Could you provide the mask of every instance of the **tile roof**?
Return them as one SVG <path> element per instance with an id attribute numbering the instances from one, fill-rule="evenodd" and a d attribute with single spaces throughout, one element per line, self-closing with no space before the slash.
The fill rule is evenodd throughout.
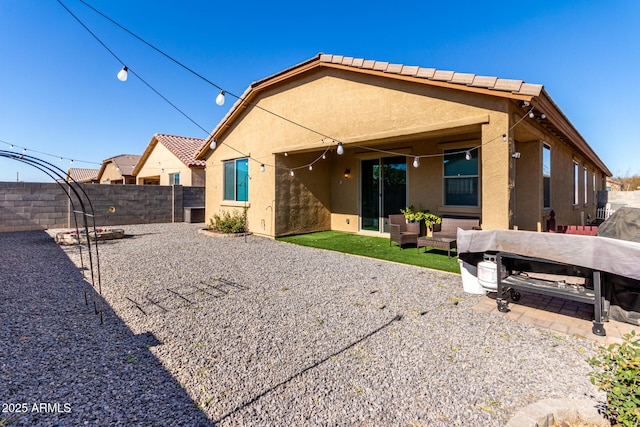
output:
<path id="1" fill-rule="evenodd" d="M 77 182 L 90 182 L 93 180 L 97 180 L 99 169 L 83 168 L 70 168 L 67 173 L 67 180 L 69 182 L 71 178 Z"/>
<path id="2" fill-rule="evenodd" d="M 124 154 L 105 160 L 105 164 L 110 161 L 113 162 L 116 167 L 119 171 L 121 175 L 131 175 L 134 168 L 138 162 L 141 156 L 139 155 L 134 155 Z"/>
<path id="3" fill-rule="evenodd" d="M 252 83 L 239 98 L 221 120 L 201 146 L 196 156 L 201 159 L 206 158 L 209 148 L 208 141 L 223 134 L 240 115 L 244 109 L 251 105 L 255 96 L 270 86 L 320 66 L 350 69 L 354 71 L 379 74 L 402 79 L 413 78 L 424 83 L 475 92 L 488 93 L 514 100 L 526 100 L 548 116 L 543 125 L 561 140 L 583 153 L 597 165 L 605 174 L 610 176 L 611 172 L 566 117 L 552 99 L 541 84 L 527 83 L 521 80 L 503 78 L 427 68 L 345 56 L 320 53 L 312 58 Z"/>
<path id="4" fill-rule="evenodd" d="M 207 163 L 203 160 L 196 160 L 196 156 L 203 145 L 204 141 L 203 139 L 156 133 L 154 136 L 158 142 L 162 144 L 188 167 L 205 167 Z"/>
<path id="5" fill-rule="evenodd" d="M 493 90 L 531 96 L 537 96 L 541 94 L 543 86 L 539 84 L 526 83 L 521 80 L 502 79 L 497 77 L 487 76 L 479 76 L 474 74 L 428 68 L 424 68 L 416 66 L 409 66 L 401 64 L 393 64 L 388 62 L 346 57 L 341 55 L 319 54 L 319 62 L 335 64 L 356 68 L 380 71 L 391 74 L 395 74 L 420 78 L 454 84 Z"/>

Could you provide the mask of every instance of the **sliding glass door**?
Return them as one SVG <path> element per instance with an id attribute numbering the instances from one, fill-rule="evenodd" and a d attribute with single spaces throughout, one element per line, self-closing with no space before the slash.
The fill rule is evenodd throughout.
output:
<path id="1" fill-rule="evenodd" d="M 400 213 L 400 209 L 405 208 L 407 199 L 406 190 L 406 157 L 387 157 L 378 159 L 363 160 L 361 166 L 361 229 L 382 232 L 388 232 L 388 215 Z"/>

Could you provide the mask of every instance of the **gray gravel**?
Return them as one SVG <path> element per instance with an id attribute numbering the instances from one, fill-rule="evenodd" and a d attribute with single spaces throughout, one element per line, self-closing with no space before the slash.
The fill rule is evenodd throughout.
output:
<path id="1" fill-rule="evenodd" d="M 597 348 L 592 342 L 504 319 L 500 314 L 478 314 L 470 308 L 482 298 L 464 293 L 458 275 L 292 245 L 254 236 L 226 239 L 203 236 L 194 224 L 125 225 L 126 238 L 99 244 L 102 286 L 105 302 L 104 326 L 90 304 L 85 306 L 77 248 L 57 246 L 46 232 L 0 233 L 0 401 L 3 410 L 14 409 L 0 414 L 0 425 L 59 425 L 382 426 L 500 426 L 525 405 L 547 398 L 590 398 L 596 403 L 604 398 L 586 378 L 590 368 L 585 359 Z M 15 413 L 15 404 L 27 404 L 25 413 Z"/>

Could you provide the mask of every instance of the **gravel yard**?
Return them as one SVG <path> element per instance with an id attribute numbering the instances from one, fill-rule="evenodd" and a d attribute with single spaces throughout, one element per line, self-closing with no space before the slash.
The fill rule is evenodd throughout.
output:
<path id="1" fill-rule="evenodd" d="M 316 426 L 502 426 L 522 407 L 545 398 L 604 398 L 586 378 L 590 368 L 585 359 L 596 350 L 592 342 L 504 319 L 501 315 L 477 313 L 470 308 L 483 297 L 465 294 L 458 275 L 282 243 L 261 237 L 215 238 L 198 233 L 198 224 L 125 225 L 126 238 L 99 244 L 102 287 L 105 303 L 104 326 L 84 299 L 77 247 L 59 247 L 46 232 L 0 233 L 0 332 L 0 425 L 123 425 Z"/>

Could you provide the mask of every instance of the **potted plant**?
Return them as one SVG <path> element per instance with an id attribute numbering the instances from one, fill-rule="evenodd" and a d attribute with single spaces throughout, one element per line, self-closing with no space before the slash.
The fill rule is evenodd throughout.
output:
<path id="1" fill-rule="evenodd" d="M 440 224 L 442 220 L 441 217 L 432 213 L 428 210 L 416 209 L 412 206 L 408 206 L 404 209 L 401 209 L 401 213 L 403 213 L 407 222 L 417 222 L 421 223 L 421 235 L 425 235 L 426 229 L 432 230 L 433 224 Z M 426 225 L 425 226 L 425 230 L 422 229 L 422 224 Z"/>

